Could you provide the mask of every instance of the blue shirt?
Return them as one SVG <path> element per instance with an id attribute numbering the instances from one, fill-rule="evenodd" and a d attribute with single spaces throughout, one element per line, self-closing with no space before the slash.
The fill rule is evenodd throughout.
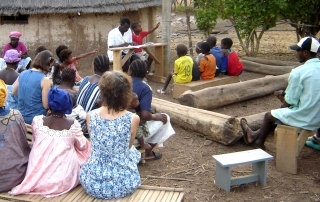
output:
<path id="1" fill-rule="evenodd" d="M 213 47 L 210 51 L 210 52 L 216 59 L 216 64 L 219 69 L 220 71 L 221 69 L 222 61 L 221 59 L 223 55 L 222 56 L 222 51 L 221 47 L 217 46 Z"/>
<path id="2" fill-rule="evenodd" d="M 292 70 L 289 77 L 288 81 L 288 85 L 285 92 L 285 101 L 292 106 L 286 108 L 282 108 L 270 111 L 275 118 L 279 119 L 282 123 L 296 127 L 302 128 L 308 130 L 314 130 L 320 128 L 320 61 L 317 57 L 309 60 L 302 65 Z"/>
<path id="3" fill-rule="evenodd" d="M 133 92 L 137 94 L 139 102 L 140 102 L 139 106 L 135 109 L 137 113 L 143 110 L 145 110 L 151 112 L 152 93 L 151 87 L 141 80 L 140 78 L 132 77 L 133 88 Z"/>

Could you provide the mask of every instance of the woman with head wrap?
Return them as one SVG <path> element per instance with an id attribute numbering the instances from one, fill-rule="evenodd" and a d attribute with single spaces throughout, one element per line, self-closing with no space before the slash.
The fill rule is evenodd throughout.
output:
<path id="1" fill-rule="evenodd" d="M 7 95 L 7 89 L 5 83 L 0 79 L 0 158 L 2 163 L 0 163 L 0 192 L 8 191 L 9 190 L 20 183 L 23 179 L 25 175 L 27 168 L 28 159 L 30 151 L 26 136 L 27 131 L 22 116 L 19 111 L 13 109 L 9 109 L 5 107 L 5 102 Z"/>
<path id="2" fill-rule="evenodd" d="M 48 102 L 48 92 L 51 86 L 50 81 L 45 75 L 51 71 L 52 64 L 55 63 L 51 52 L 46 50 L 39 53 L 35 58 L 32 64 L 32 68 L 28 70 L 24 71 L 19 75 L 19 79 L 15 83 L 12 93 L 13 94 L 18 96 L 18 106 L 17 108 L 21 113 L 24 119 L 27 124 L 31 124 L 33 118 L 38 115 L 45 115 L 49 107 Z"/>
<path id="3" fill-rule="evenodd" d="M 99 55 L 95 57 L 93 64 L 93 68 L 94 74 L 90 76 L 85 77 L 82 81 L 77 94 L 77 105 L 81 105 L 87 113 L 88 112 L 89 112 L 100 107 L 97 102 L 100 96 L 100 92 L 98 84 L 100 80 L 100 79 L 104 72 L 109 71 L 109 59 L 107 56 L 103 55 Z M 85 134 L 85 135 L 88 133 L 87 128 L 86 120 L 82 120 L 78 118 L 77 119 L 80 123 Z"/>
<path id="4" fill-rule="evenodd" d="M 13 31 L 9 33 L 10 43 L 7 43 L 4 47 L 3 53 L 2 54 L 2 58 L 8 50 L 13 49 L 17 50 L 19 52 L 19 56 L 21 59 L 19 62 L 18 67 L 16 70 L 17 72 L 21 72 L 26 69 L 28 69 L 31 62 L 31 58 L 30 57 L 29 58 L 27 53 L 28 51 L 24 43 L 19 41 L 22 35 L 20 32 L 16 31 Z"/>
<path id="5" fill-rule="evenodd" d="M 12 189 L 9 193 L 13 195 L 26 194 L 41 195 L 45 197 L 53 197 L 67 193 L 79 184 L 79 179 L 80 167 L 88 160 L 90 153 L 90 143 L 83 135 L 80 124 L 76 120 L 65 117 L 65 114 L 71 113 L 72 109 L 72 100 L 67 92 L 54 86 L 50 90 L 48 94 L 48 100 L 51 113 L 46 118 L 42 115 L 34 117 L 32 124 L 33 138 L 33 145 L 31 150 L 27 172 L 25 177 L 21 184 Z"/>

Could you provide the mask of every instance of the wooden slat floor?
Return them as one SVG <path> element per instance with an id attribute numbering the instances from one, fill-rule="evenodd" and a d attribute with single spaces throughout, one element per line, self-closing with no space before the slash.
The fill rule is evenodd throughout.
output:
<path id="1" fill-rule="evenodd" d="M 146 186 L 142 185 L 131 195 L 121 199 L 113 200 L 109 200 L 97 199 L 93 198 L 86 194 L 84 190 L 81 185 L 80 185 L 68 193 L 57 197 L 51 198 L 45 198 L 41 196 L 33 195 L 25 195 L 11 196 L 6 192 L 0 193 L 0 202 L 6 202 L 10 201 L 21 202 L 37 202 L 39 201 L 44 202 L 48 201 L 49 202 L 182 202 L 184 195 L 183 189 L 179 188 L 156 187 L 152 186 Z"/>

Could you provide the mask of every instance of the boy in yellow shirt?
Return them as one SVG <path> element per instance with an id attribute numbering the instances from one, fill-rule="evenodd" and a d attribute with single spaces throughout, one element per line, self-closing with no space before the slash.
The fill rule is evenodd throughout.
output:
<path id="1" fill-rule="evenodd" d="M 176 48 L 177 54 L 179 58 L 174 62 L 174 72 L 170 73 L 169 74 L 162 89 L 157 90 L 158 93 L 164 94 L 166 93 L 166 89 L 171 80 L 172 77 L 174 81 L 174 82 L 183 84 L 184 83 L 189 83 L 192 79 L 192 75 L 193 61 L 191 57 L 187 55 L 188 49 L 185 45 L 181 44 L 179 44 Z"/>

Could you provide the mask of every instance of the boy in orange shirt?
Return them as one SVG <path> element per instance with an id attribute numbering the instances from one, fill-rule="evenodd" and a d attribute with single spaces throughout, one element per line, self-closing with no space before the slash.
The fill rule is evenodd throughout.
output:
<path id="1" fill-rule="evenodd" d="M 200 60 L 200 64 L 199 68 L 202 80 L 210 80 L 214 78 L 216 71 L 216 59 L 210 52 L 210 44 L 206 42 L 205 42 L 201 44 L 201 50 L 204 55 Z"/>

